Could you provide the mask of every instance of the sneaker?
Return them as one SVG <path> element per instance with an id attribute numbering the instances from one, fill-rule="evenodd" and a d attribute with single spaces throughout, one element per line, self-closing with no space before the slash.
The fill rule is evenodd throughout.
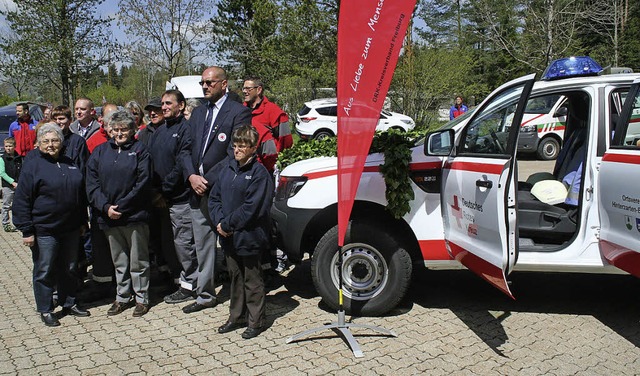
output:
<path id="1" fill-rule="evenodd" d="M 164 297 L 164 301 L 168 304 L 175 304 L 184 302 L 195 299 L 194 292 L 181 288 L 175 292 L 171 294 Z"/>
<path id="2" fill-rule="evenodd" d="M 133 312 L 133 317 L 140 317 L 148 313 L 149 309 L 149 304 L 137 303 L 136 304 L 135 308 Z"/>

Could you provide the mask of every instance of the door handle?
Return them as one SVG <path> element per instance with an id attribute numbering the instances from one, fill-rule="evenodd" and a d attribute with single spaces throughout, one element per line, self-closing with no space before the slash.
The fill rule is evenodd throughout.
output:
<path id="1" fill-rule="evenodd" d="M 476 182 L 476 186 L 479 187 L 487 188 L 488 189 L 492 188 L 492 181 L 488 180 L 477 180 Z"/>

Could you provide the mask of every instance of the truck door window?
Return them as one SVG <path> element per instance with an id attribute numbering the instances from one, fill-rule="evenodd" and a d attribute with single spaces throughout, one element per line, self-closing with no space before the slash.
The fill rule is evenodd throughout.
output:
<path id="1" fill-rule="evenodd" d="M 481 111 L 467 127 L 463 136 L 466 142 L 460 144 L 459 153 L 465 153 L 492 155 L 505 155 L 508 151 L 508 138 L 509 132 L 517 106 L 518 101 L 523 88 L 522 86 L 518 86 L 504 92 L 500 97 L 494 99 L 489 105 Z"/>
<path id="2" fill-rule="evenodd" d="M 640 146 L 640 91 L 637 91 L 634 98 L 633 98 L 631 114 L 627 128 L 624 140 L 624 145 L 633 146 Z"/>

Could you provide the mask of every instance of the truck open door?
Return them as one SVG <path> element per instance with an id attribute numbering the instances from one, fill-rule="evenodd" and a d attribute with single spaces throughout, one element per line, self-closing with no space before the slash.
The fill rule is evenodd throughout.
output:
<path id="1" fill-rule="evenodd" d="M 610 149 L 606 151 L 603 157 L 598 178 L 599 209 L 601 226 L 600 233 L 600 250 L 603 257 L 608 263 L 633 275 L 640 278 L 640 147 L 638 143 L 640 139 L 640 80 L 636 80 L 627 95 L 622 112 L 614 131 Z"/>
<path id="2" fill-rule="evenodd" d="M 478 107 L 458 139 L 457 143 L 443 165 L 441 196 L 445 234 L 448 250 L 454 258 L 508 295 L 512 297 L 506 279 L 517 259 L 518 245 L 516 211 L 517 174 L 515 160 L 517 149 L 517 140 L 525 107 L 534 82 L 534 74 L 507 83 L 497 90 Z"/>

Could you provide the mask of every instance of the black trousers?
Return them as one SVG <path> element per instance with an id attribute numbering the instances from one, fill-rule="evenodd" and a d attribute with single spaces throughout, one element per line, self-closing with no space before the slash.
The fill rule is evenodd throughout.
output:
<path id="1" fill-rule="evenodd" d="M 225 252 L 225 256 L 227 263 L 228 272 L 231 280 L 230 293 L 230 309 L 229 322 L 237 323 L 247 321 L 248 327 L 257 328 L 264 326 L 265 314 L 265 300 L 266 296 L 262 274 L 261 263 L 261 254 L 250 256 L 239 256 L 231 252 Z"/>

